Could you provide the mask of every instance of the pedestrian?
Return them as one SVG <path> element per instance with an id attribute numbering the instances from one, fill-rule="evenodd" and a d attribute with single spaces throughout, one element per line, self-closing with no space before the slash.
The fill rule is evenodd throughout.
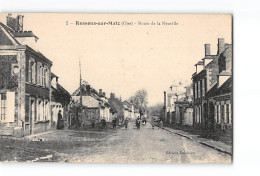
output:
<path id="1" fill-rule="evenodd" d="M 124 122 L 125 128 L 126 130 L 128 126 L 128 118 L 126 118 Z"/>
<path id="2" fill-rule="evenodd" d="M 161 119 L 160 124 L 160 128 L 163 128 L 163 121 Z"/>
<path id="3" fill-rule="evenodd" d="M 95 121 L 94 116 L 91 120 L 92 129 L 93 128 L 95 128 Z"/>
<path id="4" fill-rule="evenodd" d="M 112 121 L 113 129 L 116 129 L 116 125 L 117 121 L 115 117 Z"/>
<path id="5" fill-rule="evenodd" d="M 154 129 L 154 125 L 155 121 L 154 123 L 155 119 L 153 117 L 151 120 L 152 129 Z"/>
<path id="6" fill-rule="evenodd" d="M 58 115 L 57 128 L 58 129 L 63 129 L 64 127 L 62 120 L 62 117 L 61 110 L 59 110 Z"/>
<path id="7" fill-rule="evenodd" d="M 136 119 L 136 123 L 137 129 L 140 129 L 140 125 L 141 121 L 139 117 Z"/>
<path id="8" fill-rule="evenodd" d="M 106 120 L 104 118 L 101 120 L 102 126 L 104 128 L 106 128 Z"/>

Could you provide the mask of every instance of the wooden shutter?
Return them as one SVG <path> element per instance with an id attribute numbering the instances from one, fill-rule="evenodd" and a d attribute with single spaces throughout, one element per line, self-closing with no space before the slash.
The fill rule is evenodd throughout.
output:
<path id="1" fill-rule="evenodd" d="M 5 121 L 8 122 L 14 122 L 14 118 L 15 104 L 15 92 L 8 92 L 6 93 L 7 103 L 7 109 L 6 109 L 7 111 L 6 116 L 7 114 L 6 119 Z"/>
<path id="2" fill-rule="evenodd" d="M 2 120 L 1 117 L 1 111 L 2 109 L 1 106 L 2 108 L 1 103 L 2 94 L 0 94 L 0 122 Z"/>

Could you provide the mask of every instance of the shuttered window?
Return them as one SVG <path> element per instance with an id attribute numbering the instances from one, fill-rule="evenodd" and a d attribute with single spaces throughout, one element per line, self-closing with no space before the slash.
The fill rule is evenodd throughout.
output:
<path id="1" fill-rule="evenodd" d="M 15 104 L 15 92 L 7 92 L 5 93 L 1 93 L 0 96 L 0 121 L 5 122 L 14 122 L 14 118 Z"/>
<path id="2" fill-rule="evenodd" d="M 7 104 L 6 93 L 1 93 L 0 96 L 0 102 L 1 100 L 0 105 L 0 117 L 1 121 L 5 121 L 6 119 L 7 113 L 6 115 L 7 111 L 6 108 L 7 110 Z"/>

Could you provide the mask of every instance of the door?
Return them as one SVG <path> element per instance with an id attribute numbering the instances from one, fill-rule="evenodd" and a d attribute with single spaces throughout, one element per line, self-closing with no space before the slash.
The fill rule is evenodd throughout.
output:
<path id="1" fill-rule="evenodd" d="M 35 117 L 35 100 L 31 100 L 30 105 L 31 106 L 30 110 L 31 108 L 29 120 L 30 124 L 30 136 L 33 132 L 33 124 Z"/>
<path id="2" fill-rule="evenodd" d="M 213 103 L 211 101 L 209 107 L 210 107 L 209 110 L 210 110 L 209 115 L 209 120 L 210 124 L 209 127 L 210 125 L 210 130 L 213 131 L 215 130 L 215 121 L 214 123 L 215 119 L 215 108 Z"/>

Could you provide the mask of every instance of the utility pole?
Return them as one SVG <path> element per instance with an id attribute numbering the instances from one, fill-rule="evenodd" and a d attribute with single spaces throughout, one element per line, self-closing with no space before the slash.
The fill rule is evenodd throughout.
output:
<path id="1" fill-rule="evenodd" d="M 79 62 L 80 76 L 80 107 L 82 110 L 82 88 L 81 85 L 82 87 L 82 83 L 81 70 L 81 64 L 80 59 L 79 57 Z"/>
<path id="2" fill-rule="evenodd" d="M 81 70 L 81 64 L 80 59 L 79 57 L 79 62 L 80 76 L 80 118 L 83 118 L 81 117 L 82 113 L 81 115 L 82 111 L 82 83 Z M 79 117 L 78 119 L 78 124 L 80 127 Z"/>

